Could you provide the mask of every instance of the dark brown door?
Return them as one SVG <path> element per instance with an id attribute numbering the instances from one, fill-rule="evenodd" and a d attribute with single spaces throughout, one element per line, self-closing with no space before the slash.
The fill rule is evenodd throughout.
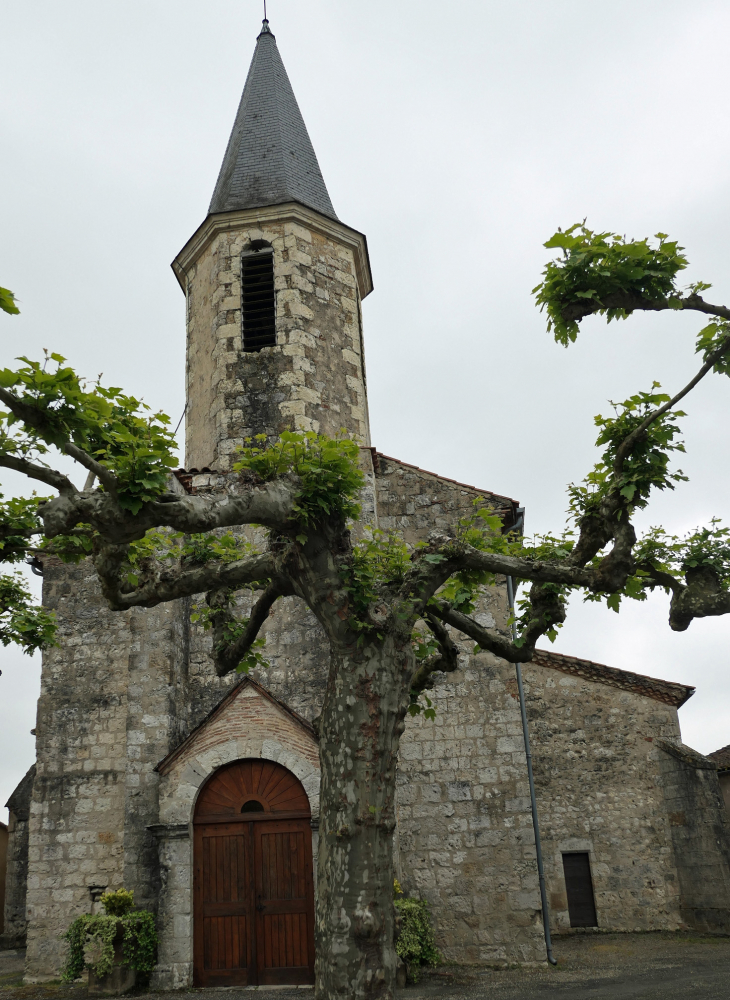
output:
<path id="1" fill-rule="evenodd" d="M 311 843 L 311 827 L 307 820 L 291 820 L 254 823 L 254 859 L 257 923 L 256 927 L 258 984 L 262 985 L 283 984 L 306 984 L 314 981 L 310 971 L 310 937 L 313 933 L 313 915 L 312 879 L 306 877 L 312 870 Z"/>
<path id="2" fill-rule="evenodd" d="M 199 876 L 196 880 L 196 944 L 195 953 L 196 979 L 200 979 L 199 985 L 247 985 L 256 984 L 253 949 L 253 929 L 255 917 L 252 886 L 252 838 L 248 824 L 237 823 L 195 827 L 195 853 Z"/>
<path id="3" fill-rule="evenodd" d="M 213 775 L 199 795 L 194 818 L 194 980 L 195 986 L 301 985 L 314 983 L 314 911 L 311 832 L 308 798 L 296 776 L 278 764 L 249 759 L 225 766 Z"/>
<path id="4" fill-rule="evenodd" d="M 597 918 L 590 866 L 590 860 L 588 852 L 570 852 L 562 855 L 569 914 L 571 927 L 597 927 Z"/>

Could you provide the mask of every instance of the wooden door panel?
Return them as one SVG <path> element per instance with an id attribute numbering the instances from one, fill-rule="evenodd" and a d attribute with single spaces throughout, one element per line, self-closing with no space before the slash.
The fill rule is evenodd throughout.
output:
<path id="1" fill-rule="evenodd" d="M 308 966 L 307 939 L 307 916 L 302 913 L 267 915 L 262 916 L 264 949 L 264 965 L 265 969 L 284 968 L 300 968 Z"/>
<path id="2" fill-rule="evenodd" d="M 302 985 L 314 983 L 314 903 L 309 802 L 299 780 L 279 764 L 260 760 L 243 760 L 221 768 L 202 789 L 196 807 L 194 825 L 194 986 Z M 243 808 L 253 798 L 263 808 L 254 814 Z"/>
<path id="3" fill-rule="evenodd" d="M 247 946 L 249 938 L 249 924 L 247 916 L 206 916 L 203 920 L 204 948 L 204 968 L 207 973 L 225 973 L 248 968 Z"/>
<path id="4" fill-rule="evenodd" d="M 257 919 L 257 976 L 260 984 L 308 984 L 314 982 L 313 887 L 310 825 L 307 820 L 289 820 L 256 824 L 254 828 L 254 865 Z"/>
<path id="5" fill-rule="evenodd" d="M 269 832 L 271 823 L 261 828 L 261 894 L 264 900 L 306 900 L 304 844 L 304 830 L 297 830 L 282 832 Z"/>
<path id="6" fill-rule="evenodd" d="M 194 917 L 195 983 L 200 986 L 227 985 L 249 985 L 254 977 L 252 873 L 251 866 L 253 858 L 251 829 L 247 826 L 232 824 L 195 827 L 195 908 Z"/>
<path id="7" fill-rule="evenodd" d="M 249 830 L 237 828 L 232 835 L 219 828 L 203 832 L 202 843 L 202 854 L 203 900 L 204 904 L 240 902 L 248 901 L 250 890 L 250 874 L 247 857 L 250 851 Z"/>

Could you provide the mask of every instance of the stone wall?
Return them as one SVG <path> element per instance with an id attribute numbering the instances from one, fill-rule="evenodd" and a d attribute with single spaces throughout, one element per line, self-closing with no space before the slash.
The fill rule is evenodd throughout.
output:
<path id="1" fill-rule="evenodd" d="M 28 882 L 28 979 L 57 976 L 64 952 L 60 936 L 75 916 L 90 909 L 90 887 L 130 887 L 138 904 L 158 910 L 161 937 L 158 985 L 178 988 L 190 983 L 190 822 L 198 788 L 219 764 L 247 755 L 279 760 L 304 780 L 316 814 L 317 754 L 313 738 L 281 725 L 282 713 L 250 686 L 235 693 L 238 676 L 216 677 L 211 660 L 211 635 L 189 619 L 198 598 L 120 614 L 106 609 L 90 563 L 69 567 L 45 558 L 44 603 L 59 616 L 59 645 L 45 653 L 37 725 L 38 761 L 29 821 Z M 174 263 L 188 298 L 188 464 L 197 468 L 179 476 L 181 489 L 213 494 L 237 490 L 230 457 L 247 436 L 298 428 L 336 434 L 342 427 L 359 439 L 366 481 L 362 524 L 400 533 L 410 546 L 452 525 L 484 502 L 510 526 L 516 517 L 516 501 L 435 475 L 370 450 L 359 300 L 371 289 L 363 237 L 299 205 L 210 217 Z M 524 668 L 554 928 L 569 927 L 560 853 L 586 849 L 591 858 L 600 927 L 616 929 L 672 928 L 716 904 L 687 895 L 682 885 L 705 872 L 725 872 L 710 841 L 721 831 L 715 814 L 706 819 L 710 779 L 667 770 L 668 753 L 658 751 L 657 739 L 679 741 L 676 708 L 683 693 L 673 686 L 563 658 Z M 545 956 L 525 757 L 514 667 L 461 641 L 458 671 L 434 678 L 435 720 L 407 719 L 398 773 L 398 868 L 405 890 L 430 900 L 439 946 L 448 959 L 461 962 L 542 962 Z M 264 627 L 269 668 L 254 679 L 310 722 L 321 710 L 329 662 L 326 640 L 314 616 L 299 598 L 279 600 Z M 277 345 L 252 354 L 241 351 L 240 258 L 253 239 L 273 246 L 277 303 Z M 686 838 L 704 858 L 686 877 L 677 875 L 680 837 L 667 812 L 667 795 L 690 804 Z M 507 594 L 503 577 L 484 596 L 476 620 L 507 635 Z M 252 595 L 241 594 L 238 610 L 245 615 Z"/>
<path id="2" fill-rule="evenodd" d="M 677 706 L 691 689 L 666 684 L 667 702 L 621 686 L 633 674 L 604 667 L 590 679 L 575 658 L 542 655 L 537 662 L 524 665 L 523 672 L 552 925 L 556 931 L 570 931 L 561 853 L 581 850 L 589 852 L 599 928 L 617 930 L 676 929 L 681 923 L 679 892 L 669 824 L 664 805 L 661 773 L 654 742 L 659 737 L 679 739 Z M 517 702 L 517 687 L 512 675 L 508 681 L 510 696 Z M 574 672 L 565 672 L 572 664 Z"/>
<path id="3" fill-rule="evenodd" d="M 409 545 L 425 540 L 432 529 L 447 529 L 474 512 L 474 500 L 480 497 L 484 498 L 485 504 L 502 515 L 506 527 L 514 523 L 516 502 L 508 498 L 445 478 L 377 452 L 374 458 L 378 526 L 381 530 L 398 532 Z"/>
<path id="4" fill-rule="evenodd" d="M 661 775 L 666 815 L 669 825 L 679 883 L 681 916 L 685 924 L 700 931 L 730 933 L 730 823 L 719 786 L 716 763 L 676 741 L 659 740 L 657 761 Z"/>
<path id="5" fill-rule="evenodd" d="M 459 669 L 452 674 L 438 674 L 429 694 L 437 709 L 436 719 L 408 718 L 401 745 L 397 798 L 399 873 L 405 892 L 428 899 L 433 916 L 438 946 L 448 960 L 470 963 L 536 963 L 544 960 L 537 871 L 519 707 L 512 698 L 509 686 L 513 668 L 485 652 L 473 655 L 474 642 L 460 641 Z M 432 529 L 447 529 L 474 511 L 474 500 L 480 497 L 502 515 L 506 526 L 514 522 L 515 501 L 440 477 L 379 453 L 375 463 L 379 528 L 400 533 L 410 545 L 426 538 Z M 476 617 L 483 625 L 505 631 L 508 607 L 505 581 L 503 577 L 486 593 Z"/>
<path id="6" fill-rule="evenodd" d="M 403 887 L 406 892 L 429 900 L 434 919 L 437 943 L 447 960 L 470 963 L 531 963 L 544 961 L 538 881 L 519 708 L 510 695 L 511 667 L 486 652 L 471 656 L 472 642 L 461 646 L 460 669 L 451 675 L 439 675 L 430 693 L 438 713 L 432 722 L 419 717 L 409 720 L 402 740 L 398 779 L 398 823 Z M 503 616 L 494 597 L 493 611 Z"/>
<path id="7" fill-rule="evenodd" d="M 718 774 L 719 783 L 726 809 L 730 812 L 730 771 L 726 770 Z"/>
<path id="8" fill-rule="evenodd" d="M 31 799 L 36 768 L 34 763 L 14 791 L 6 804 L 9 811 L 8 838 L 6 862 L 3 929 L 0 938 L 0 949 L 25 947 L 27 931 L 26 902 L 27 888 L 29 823 Z"/>
<path id="9" fill-rule="evenodd" d="M 137 904 L 155 907 L 158 890 L 158 865 L 154 842 L 146 826 L 157 821 L 157 776 L 153 767 L 169 750 L 175 673 L 180 669 L 182 638 L 179 603 L 152 610 L 136 609 L 126 613 L 110 612 L 102 599 L 92 566 L 87 562 L 67 567 L 54 558 L 44 558 L 44 605 L 57 613 L 59 645 L 44 653 L 37 721 L 37 765 L 30 816 L 27 908 L 29 921 L 27 974 L 30 980 L 56 976 L 66 950 L 60 937 L 74 917 L 90 910 L 90 887 L 125 887 L 134 890 Z"/>
<path id="10" fill-rule="evenodd" d="M 334 436 L 343 428 L 367 446 L 369 437 L 360 309 L 360 299 L 370 288 L 358 287 L 357 255 L 365 239 L 348 228 L 299 207 L 292 215 L 273 209 L 216 216 L 219 222 L 208 238 L 185 249 L 177 262 L 188 300 L 187 468 L 229 470 L 232 455 L 245 439 L 263 432 L 273 439 L 286 429 L 314 430 Z M 277 345 L 254 352 L 242 351 L 240 270 L 242 252 L 261 239 L 273 247 L 276 305 Z"/>

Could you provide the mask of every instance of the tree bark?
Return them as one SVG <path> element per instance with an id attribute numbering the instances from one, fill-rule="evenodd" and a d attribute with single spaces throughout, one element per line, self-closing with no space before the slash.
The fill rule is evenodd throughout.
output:
<path id="1" fill-rule="evenodd" d="M 320 720 L 321 800 L 316 927 L 317 949 L 316 1000 L 392 1000 L 395 988 L 396 958 L 394 941 L 393 872 L 393 846 L 397 755 L 409 698 L 409 683 L 415 666 L 411 647 L 391 634 L 358 648 L 333 645 L 328 687 Z"/>

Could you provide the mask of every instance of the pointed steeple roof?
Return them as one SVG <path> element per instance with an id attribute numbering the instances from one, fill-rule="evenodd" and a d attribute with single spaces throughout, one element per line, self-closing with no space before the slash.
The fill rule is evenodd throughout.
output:
<path id="1" fill-rule="evenodd" d="M 268 22 L 264 20 L 258 39 L 236 118 L 209 209 L 210 214 L 275 205 L 293 201 L 301 203 L 333 219 L 337 218 L 326 188 L 313 147 Z"/>

